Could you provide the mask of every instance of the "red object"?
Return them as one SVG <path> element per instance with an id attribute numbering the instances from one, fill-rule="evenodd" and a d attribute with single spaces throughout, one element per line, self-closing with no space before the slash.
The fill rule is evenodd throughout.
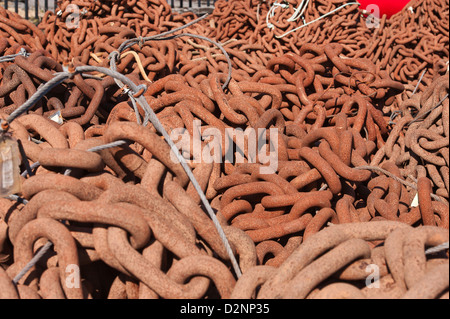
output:
<path id="1" fill-rule="evenodd" d="M 411 0 L 359 0 L 357 1 L 361 4 L 360 9 L 365 9 L 371 13 L 376 15 L 376 12 L 373 12 L 373 8 L 369 5 L 377 5 L 379 8 L 379 18 L 381 18 L 385 13 L 387 16 L 387 18 L 389 18 L 396 13 L 402 10 L 410 1 Z M 368 5 L 369 7 L 370 8 L 366 9 Z"/>

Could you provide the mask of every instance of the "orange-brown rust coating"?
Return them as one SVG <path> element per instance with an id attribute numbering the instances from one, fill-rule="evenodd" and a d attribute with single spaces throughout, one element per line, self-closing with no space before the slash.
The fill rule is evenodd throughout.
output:
<path id="1" fill-rule="evenodd" d="M 377 28 L 369 27 L 356 4 L 341 5 L 341 1 L 311 1 L 302 10 L 303 19 L 291 19 L 298 5 L 293 0 L 284 8 L 277 8 L 269 1 L 217 0 L 212 14 L 188 26 L 185 33 L 206 36 L 222 46 L 186 35 L 163 41 L 148 41 L 149 37 L 182 27 L 198 18 L 193 12 L 177 13 L 165 0 L 63 1 L 58 4 L 62 14 L 47 11 L 38 26 L 11 11 L 0 7 L 0 107 L 2 135 L 20 140 L 21 192 L 0 199 L 0 298 L 95 298 L 185 298 L 356 298 L 448 298 L 448 251 L 425 253 L 428 248 L 448 242 L 449 200 L 448 0 L 412 1 L 403 10 L 389 19 L 382 17 Z M 218 230 L 206 210 L 196 189 L 153 121 L 149 120 L 145 100 L 168 134 L 184 131 L 172 141 L 191 148 L 180 150 L 221 225 L 243 276 L 231 272 L 231 259 Z M 49 239 L 54 245 L 15 286 L 10 282 Z M 115 70 L 138 86 L 137 93 L 102 71 L 77 72 L 83 66 L 111 68 Z M 81 286 L 73 290 L 66 283 L 68 266 L 80 266 Z M 8 185 L 9 155 L 1 149 L 0 186 Z M 379 268 L 379 289 L 366 284 L 368 265 Z M 76 4 L 83 14 L 76 28 L 65 22 L 71 15 L 69 4 Z M 68 70 L 66 79 L 34 99 L 52 79 Z M 30 99 L 34 104 L 11 121 L 5 121 Z M 94 147 L 124 140 L 124 144 L 91 152 Z M 257 137 L 257 154 L 250 154 L 253 143 Z M 213 162 L 206 161 L 205 153 L 214 153 Z M 330 12 L 319 22 L 306 24 Z"/>
<path id="2" fill-rule="evenodd" d="M 15 260 L 14 269 L 18 272 L 30 261 L 33 256 L 33 244 L 39 237 L 46 237 L 54 244 L 58 257 L 59 269 L 61 284 L 68 299 L 79 299 L 83 298 L 83 294 L 80 285 L 69 286 L 65 284 L 68 273 L 66 271 L 67 267 L 78 266 L 78 256 L 75 241 L 66 227 L 59 222 L 48 218 L 43 218 L 31 221 L 24 226 L 17 236 L 14 250 Z"/>
<path id="3" fill-rule="evenodd" d="M 38 157 L 39 163 L 44 166 L 56 167 L 73 168 L 77 168 L 86 170 L 90 172 L 98 172 L 104 169 L 104 165 L 101 156 L 93 152 L 89 152 L 80 150 L 72 149 L 65 149 L 49 148 L 41 151 Z"/>
<path id="4" fill-rule="evenodd" d="M 177 176 L 182 185 L 186 185 L 188 181 L 187 176 L 180 163 L 176 161 L 175 156 L 170 156 L 171 152 L 170 147 L 159 137 L 154 133 L 136 123 L 126 122 L 115 122 L 110 125 L 107 128 L 104 135 L 107 143 L 108 143 L 123 139 L 131 139 L 145 147 L 147 149 L 157 158 L 173 171 Z"/>

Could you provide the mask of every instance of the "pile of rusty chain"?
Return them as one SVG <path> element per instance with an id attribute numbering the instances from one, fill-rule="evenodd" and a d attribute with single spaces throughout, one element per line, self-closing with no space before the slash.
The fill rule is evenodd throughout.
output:
<path id="1" fill-rule="evenodd" d="M 99 80 L 89 79 L 83 79 L 80 75 L 76 75 L 73 79 L 56 87 L 34 105 L 32 112 L 36 115 L 43 115 L 44 120 L 58 112 L 62 119 L 68 119 L 81 125 L 90 124 L 96 124 L 107 119 L 109 113 L 114 106 L 124 98 L 112 78 Z M 47 51 L 36 50 L 27 57 L 19 55 L 15 57 L 14 63 L 9 62 L 4 71 L 0 93 L 0 105 L 2 114 L 10 114 L 20 106 L 37 91 L 38 87 L 53 78 L 55 73 L 64 71 L 63 66 L 53 59 Z M 28 133 L 22 134 L 20 129 L 14 133 L 19 138 L 24 139 L 23 143 L 27 154 L 31 160 L 36 160 L 36 144 L 28 140 Z M 102 103 L 102 108 L 98 108 Z M 58 124 L 52 121 L 50 123 Z"/>
<path id="2" fill-rule="evenodd" d="M 78 11 L 86 13 L 80 16 L 77 24 L 67 22 L 73 12 L 67 8 L 69 4 L 73 5 L 78 2 L 63 2 L 60 6 L 60 14 L 49 12 L 45 15 L 39 27 L 44 30 L 48 43 L 46 47 L 54 59 L 63 64 L 71 61 L 76 65 L 80 64 L 107 67 L 109 62 L 109 55 L 128 39 L 137 38 L 143 38 L 167 31 L 171 28 L 180 27 L 197 18 L 194 14 L 188 12 L 183 14 L 173 13 L 165 1 L 157 1 L 133 1 L 111 2 L 105 1 L 102 6 L 98 8 L 98 2 L 91 2 L 90 7 L 84 2 L 79 3 Z M 196 41 L 192 38 L 163 41 L 140 42 L 122 55 L 118 71 L 127 74 L 137 74 L 141 80 L 151 82 L 170 74 L 180 72 L 183 76 L 187 73 L 195 75 L 212 70 L 226 70 L 227 64 L 223 53 L 206 41 Z M 264 50 L 264 46 L 250 45 L 245 41 L 238 41 L 235 39 L 221 43 L 232 58 L 235 69 L 243 69 L 252 74 L 263 67 L 272 55 Z M 205 31 L 200 32 L 196 30 L 195 34 L 203 35 Z"/>
<path id="3" fill-rule="evenodd" d="M 23 187 L 24 197 L 32 199 L 23 207 L 15 206 L 9 208 L 8 225 L 9 240 L 14 244 L 14 263 L 7 268 L 6 272 L 10 278 L 14 278 L 33 256 L 33 250 L 42 246 L 41 237 L 51 240 L 56 252 L 45 257 L 18 283 L 18 287 L 31 288 L 43 298 L 82 298 L 117 298 L 121 296 L 121 281 L 127 282 L 141 298 L 200 298 L 204 296 L 210 284 L 208 277 L 213 280 L 217 289 L 212 296 L 229 297 L 235 280 L 229 269 L 212 253 L 224 255 L 224 250 L 211 222 L 201 210 L 187 210 L 195 204 L 176 181 L 168 182 L 167 187 L 173 188 L 173 204 L 158 195 L 152 184 L 152 174 L 143 180 L 149 188 L 126 183 L 108 173 L 92 174 L 79 179 L 69 176 L 45 173 L 33 176 L 25 181 Z M 242 257 L 241 264 L 242 269 L 256 264 L 256 255 L 250 239 L 233 227 L 227 227 L 226 232 L 234 247 Z M 68 267 L 80 267 L 83 280 L 83 288 L 68 287 L 62 279 Z M 101 164 L 100 155 L 79 149 L 67 149 L 65 153 L 79 153 L 78 160 L 85 165 Z M 95 138 L 82 140 L 79 144 L 94 144 Z M 192 276 L 193 280 L 186 285 L 184 280 Z M 66 220 L 66 225 L 61 224 L 58 220 Z M 205 243 L 198 236 L 201 232 Z M 127 289 L 129 299 L 133 296 Z"/>
<path id="4" fill-rule="evenodd" d="M 378 151 L 372 160 L 372 165 L 378 165 L 384 161 L 390 161 L 400 168 L 399 172 L 401 177 L 418 185 L 420 194 L 421 187 L 426 193 L 432 186 L 435 194 L 440 196 L 442 200 L 448 203 L 449 197 L 449 129 L 448 100 L 449 82 L 448 75 L 436 79 L 423 93 L 415 94 L 401 103 L 397 116 L 392 123 L 393 127 L 385 144 Z M 446 211 L 448 206 L 443 205 L 440 209 L 442 214 L 448 214 Z"/>
<path id="5" fill-rule="evenodd" d="M 239 279 L 233 275 L 225 248 L 215 227 L 200 206 L 200 198 L 181 167 L 170 158 L 170 150 L 153 128 L 140 125 L 145 110 L 133 106 L 111 77 L 100 74 L 78 74 L 51 90 L 27 113 L 11 123 L 10 133 L 21 142 L 24 150 L 21 198 L 0 199 L 0 297 L 41 298 L 254 298 L 415 297 L 432 298 L 448 296 L 448 281 L 436 286 L 448 264 L 448 256 L 426 261 L 424 247 L 448 243 L 448 78 L 439 77 L 414 94 L 404 89 L 407 85 L 365 58 L 353 58 L 343 43 L 303 44 L 294 51 L 284 47 L 278 57 L 263 46 L 229 38 L 221 44 L 232 59 L 232 79 L 224 89 L 228 67 L 219 50 L 194 40 L 179 39 L 169 41 L 142 41 L 135 28 L 125 38 L 121 33 L 126 26 L 119 16 L 143 3 L 160 11 L 167 6 L 159 2 L 131 1 L 98 1 L 87 7 L 85 28 L 72 30 L 70 36 L 62 23 L 58 29 L 60 42 L 50 52 L 38 50 L 7 63 L 0 86 L 1 118 L 5 119 L 57 73 L 85 64 L 106 66 L 110 56 L 125 39 L 138 36 L 139 41 L 121 56 L 116 69 L 137 83 L 148 85 L 143 95 L 167 131 L 187 137 L 190 144 L 197 133 L 223 141 L 228 129 L 274 129 L 277 135 L 258 136 L 275 147 L 276 166 L 271 173 L 261 173 L 265 166 L 251 160 L 248 151 L 251 136 L 232 136 L 231 146 L 224 142 L 214 149 L 221 157 L 219 162 L 188 162 L 213 207 L 244 273 Z M 74 53 L 82 42 L 64 49 L 64 42 L 82 34 L 88 40 L 114 12 L 112 38 L 107 49 L 101 37 Z M 381 269 L 381 290 L 363 288 L 368 274 L 360 268 L 368 263 Z M 144 35 L 152 35 L 193 20 L 193 15 L 166 14 L 167 25 Z M 49 239 L 54 246 L 26 274 L 12 284 L 36 252 L 45 247 Z M 67 285 L 67 272 L 81 268 L 82 286 Z M 244 163 L 228 163 L 224 157 L 231 151 L 233 159 L 244 153 Z M 400 259 L 402 252 L 417 262 L 411 267 Z M 130 30 L 145 17 L 138 8 Z M 190 27 L 204 34 L 208 27 L 201 23 Z M 103 149 L 98 147 L 122 140 L 124 144 Z M 48 14 L 46 19 L 56 25 L 58 15 Z M 182 154 L 195 160 L 194 148 Z M 339 281 L 358 281 L 355 287 Z M 202 149 L 213 144 L 200 140 Z M 409 245 L 412 237 L 424 239 Z M 262 285 L 257 297 L 254 289 Z M 157 63 L 165 66 L 151 70 Z"/>
<path id="6" fill-rule="evenodd" d="M 0 49 L 2 56 L 10 54 L 12 51 L 14 54 L 17 48 L 25 47 L 31 50 L 36 50 L 43 49 L 47 41 L 43 32 L 34 24 L 30 21 L 24 19 L 18 14 L 9 10 L 6 10 L 2 7 L 0 7 L 0 36 L 1 40 Z"/>
<path id="7" fill-rule="evenodd" d="M 243 1 L 218 1 L 211 17 L 189 28 L 193 32 L 216 40 L 225 45 L 236 67 L 251 73 L 265 65 L 272 55 L 280 56 L 287 52 L 299 53 L 297 49 L 307 43 L 323 44 L 337 42 L 344 46 L 346 56 L 367 58 L 379 67 L 391 74 L 392 78 L 414 87 L 423 71 L 424 73 L 420 89 L 424 88 L 423 83 L 429 85 L 431 80 L 447 71 L 449 46 L 448 35 L 448 1 L 413 1 L 400 13 L 388 20 L 383 16 L 377 28 L 367 24 L 367 16 L 362 14 L 357 5 L 345 6 L 339 13 L 318 21 L 280 38 L 283 32 L 290 31 L 306 22 L 314 21 L 324 15 L 345 5 L 345 1 L 322 2 L 318 1 L 309 1 L 301 18 L 289 22 L 297 5 L 295 0 L 286 8 L 277 8 L 271 20 L 276 27 L 268 29 L 265 17 L 275 2 Z M 48 13 L 39 27 L 45 31 L 48 42 L 46 49 L 62 64 L 66 59 L 76 57 L 84 64 L 104 65 L 110 52 L 124 39 L 155 34 L 165 31 L 171 27 L 179 26 L 196 17 L 192 13 L 173 14 L 164 2 L 136 2 L 134 7 L 125 6 L 126 1 L 111 3 L 107 1 L 100 6 L 97 2 L 79 2 L 81 15 L 77 29 L 66 22 L 72 11 L 67 9 L 68 2 L 62 2 L 61 9 L 62 15 Z M 163 76 L 175 70 L 177 59 L 182 61 L 180 68 L 190 63 L 195 64 L 201 62 L 217 69 L 224 61 L 222 53 L 204 41 L 186 39 L 181 41 L 146 44 L 147 48 L 129 54 L 123 62 L 128 72 L 141 72 L 145 80 L 153 80 L 161 71 Z M 181 54 L 174 56 L 177 47 Z M 205 66 L 197 69 L 204 70 Z"/>
<path id="8" fill-rule="evenodd" d="M 433 80 L 446 73 L 448 69 L 449 57 L 449 0 L 440 1 L 426 0 L 424 1 L 412 1 L 400 12 L 389 19 L 388 26 L 379 35 L 373 44 L 383 48 L 383 50 L 377 49 L 378 58 L 371 61 L 378 60 L 377 65 L 391 73 L 393 79 L 416 86 L 422 91 L 431 84 Z"/>
<path id="9" fill-rule="evenodd" d="M 244 40 L 249 44 L 262 46 L 266 52 L 276 55 L 282 55 L 286 52 L 298 53 L 299 48 L 308 43 L 324 44 L 337 42 L 344 46 L 346 56 L 367 58 L 379 68 L 388 71 L 392 78 L 405 84 L 416 85 L 421 74 L 425 71 L 424 81 L 419 88 L 424 89 L 424 84 L 430 85 L 432 80 L 447 71 L 449 51 L 449 1 L 420 0 L 412 1 L 399 13 L 387 20 L 385 15 L 378 20 L 374 20 L 362 12 L 356 4 L 343 7 L 348 1 L 343 0 L 331 1 L 309 1 L 306 7 L 303 7 L 302 15 L 294 14 L 301 1 L 291 0 L 281 2 L 253 0 L 242 1 L 238 0 L 219 0 L 210 18 L 192 27 L 195 31 L 222 42 L 235 39 Z M 342 9 L 335 14 L 319 20 L 320 17 L 340 8 Z M 289 6 L 280 8 L 280 3 Z"/>
<path id="10" fill-rule="evenodd" d="M 249 269 L 237 282 L 231 297 L 244 299 L 253 298 L 264 299 L 273 298 L 344 299 L 425 299 L 439 298 L 448 299 L 448 256 L 438 254 L 431 258 L 423 248 L 428 245 L 438 245 L 449 240 L 448 230 L 427 226 L 416 228 L 394 221 L 379 221 L 366 223 L 335 225 L 311 236 L 300 245 L 296 245 L 288 252 L 274 245 L 263 248 L 259 256 L 273 252 L 276 256 L 273 261 L 279 256 L 288 254 L 283 262 L 270 265 L 259 265 Z M 376 240 L 382 242 L 383 246 L 371 247 L 366 241 Z M 377 282 L 367 275 L 375 272 L 380 278 Z"/>
<path id="11" fill-rule="evenodd" d="M 276 55 L 288 51 L 296 52 L 303 43 L 314 43 L 318 44 L 334 42 L 338 42 L 357 32 L 367 41 L 372 30 L 365 27 L 357 4 L 342 8 L 338 15 L 332 16 L 328 19 L 320 20 L 316 23 L 282 37 L 284 33 L 291 31 L 305 23 L 316 20 L 323 15 L 344 5 L 347 1 L 310 1 L 301 17 L 291 21 L 295 14 L 295 10 L 301 1 L 283 1 L 284 6 L 280 8 L 278 1 L 271 1 L 249 0 L 244 1 L 234 0 L 230 1 L 218 0 L 209 20 L 202 23 L 210 27 L 204 29 L 210 33 L 204 34 L 219 41 L 225 41 L 231 39 L 245 40 L 249 43 L 263 45 L 266 51 Z M 354 53 L 350 45 L 347 49 Z M 363 31 L 359 30 L 364 27 Z"/>
<path id="12" fill-rule="evenodd" d="M 166 31 L 176 23 L 172 19 L 187 20 L 189 15 L 172 15 L 170 7 L 165 1 L 154 1 L 66 1 L 61 3 L 56 12 L 47 12 L 38 26 L 43 30 L 48 41 L 46 49 L 58 62 L 67 64 L 68 61 L 85 65 L 107 66 L 109 54 L 114 51 L 126 40 L 132 38 L 153 35 Z M 176 46 L 171 40 L 163 43 L 148 43 L 140 48 L 139 52 L 128 52 L 117 70 L 126 74 L 131 74 L 134 70 L 141 71 L 145 70 L 144 79 L 150 81 L 155 77 L 156 73 L 163 72 L 162 77 L 174 71 Z M 73 10 L 67 6 L 75 4 L 79 13 L 75 20 Z"/>
<path id="13" fill-rule="evenodd" d="M 43 50 L 47 42 L 47 40 L 43 32 L 34 24 L 30 21 L 24 19 L 16 13 L 0 7 L 0 56 L 2 57 L 17 54 L 22 49 L 26 52 L 31 52 L 39 50 Z M 5 71 L 5 66 L 7 63 L 2 61 L 0 65 L 0 81 Z"/>

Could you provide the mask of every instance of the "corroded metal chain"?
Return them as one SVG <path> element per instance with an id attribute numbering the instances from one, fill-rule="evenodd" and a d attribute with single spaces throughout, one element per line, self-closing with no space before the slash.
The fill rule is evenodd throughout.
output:
<path id="1" fill-rule="evenodd" d="M 0 86 L 0 112 L 3 133 L 21 142 L 21 193 L 0 199 L 0 298 L 412 298 L 448 298 L 448 251 L 426 254 L 426 248 L 448 243 L 449 203 L 448 1 L 412 1 L 409 8 L 389 19 L 381 18 L 379 28 L 369 28 L 357 6 L 350 4 L 323 19 L 283 36 L 287 32 L 342 6 L 344 1 L 309 1 L 302 15 L 295 19 L 296 0 L 275 9 L 271 1 L 218 1 L 212 14 L 199 22 L 193 13 L 174 13 L 164 0 L 82 1 L 60 1 L 57 13 L 47 12 L 37 27 L 0 7 Z M 234 255 L 238 257 L 242 277 L 236 276 L 228 251 L 212 219 L 204 212 L 199 194 L 156 127 L 148 122 L 148 111 L 135 100 L 143 97 L 178 147 L 215 212 Z M 112 76 L 99 72 L 73 72 L 82 66 L 109 67 L 113 56 L 117 71 L 143 90 L 132 93 L 127 85 L 119 87 Z M 48 91 L 13 122 L 7 122 L 40 88 L 66 71 L 72 75 Z M 165 40 L 145 40 L 171 30 L 178 30 L 193 21 L 184 31 L 201 37 L 175 37 Z M 67 24 L 70 15 L 69 4 L 77 5 L 81 13 L 77 28 Z M 378 271 L 377 290 L 367 285 L 368 275 L 375 267 Z M 28 269 L 29 261 L 45 248 L 41 258 Z"/>

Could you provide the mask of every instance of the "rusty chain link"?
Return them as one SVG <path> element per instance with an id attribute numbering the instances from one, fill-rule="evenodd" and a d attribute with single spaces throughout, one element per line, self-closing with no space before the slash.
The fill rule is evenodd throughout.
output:
<path id="1" fill-rule="evenodd" d="M 299 1 L 290 0 L 275 9 L 273 1 L 245 0 L 217 1 L 213 13 L 206 17 L 174 12 L 164 0 L 60 1 L 56 12 L 48 12 L 37 26 L 0 7 L 0 114 L 3 134 L 21 142 L 21 192 L 0 199 L 0 298 L 163 298 L 314 299 L 333 298 L 366 299 L 448 298 L 449 160 L 448 0 L 411 1 L 407 8 L 388 19 L 382 16 L 378 28 L 369 27 L 357 4 L 342 6 L 346 1 L 309 1 L 300 19 L 293 19 Z M 237 256 L 242 276 L 237 275 L 219 230 L 204 210 L 201 196 L 181 165 L 171 157 L 171 149 L 139 100 L 144 99 L 180 151 L 220 223 L 233 256 Z M 135 90 L 102 71 L 111 66 L 139 89 Z M 82 13 L 76 27 L 68 24 L 70 3 L 77 5 Z M 369 285 L 367 280 L 375 267 L 380 277 Z M 255 139 L 267 148 L 252 154 Z M 39 96 L 46 84 L 68 75 Z M 438 246 L 445 250 L 427 253 L 428 248 Z"/>

